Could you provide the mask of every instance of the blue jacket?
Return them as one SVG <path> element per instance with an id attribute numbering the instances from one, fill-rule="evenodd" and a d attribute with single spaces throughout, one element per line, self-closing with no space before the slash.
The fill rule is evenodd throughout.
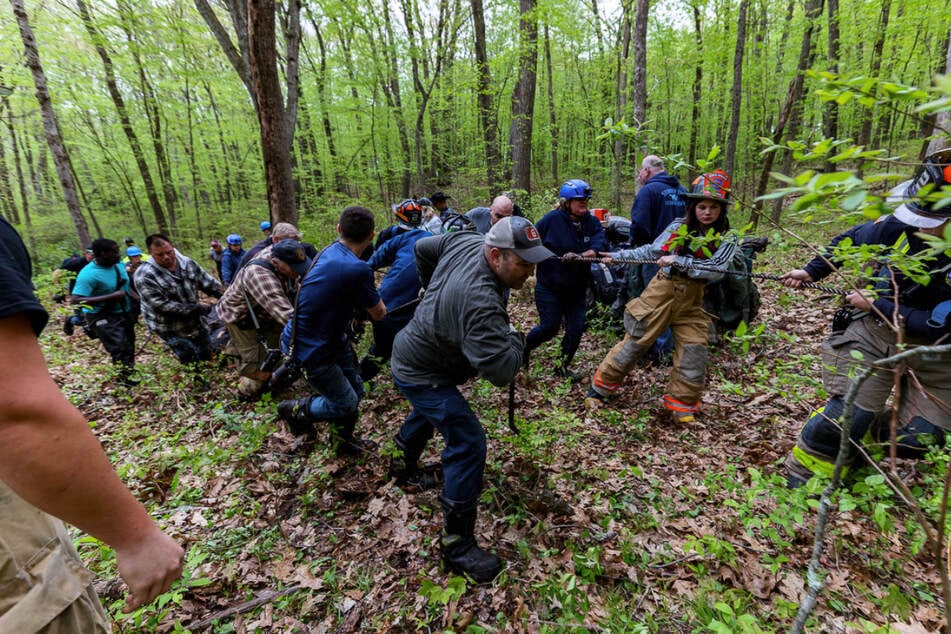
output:
<path id="1" fill-rule="evenodd" d="M 390 267 L 380 285 L 379 295 L 389 310 L 404 305 L 418 297 L 421 284 L 417 270 L 414 252 L 414 246 L 417 241 L 433 234 L 421 229 L 414 229 L 389 239 L 369 258 L 368 265 L 374 270 Z M 413 316 L 414 310 L 406 309 L 385 318 L 384 322 L 398 330 L 407 324 Z"/>
<path id="2" fill-rule="evenodd" d="M 635 197 L 631 210 L 630 245 L 635 246 L 651 243 L 674 220 L 686 216 L 686 206 L 682 195 L 687 192 L 675 177 L 664 171 L 650 178 L 642 187 Z"/>
<path id="3" fill-rule="evenodd" d="M 222 280 L 223 284 L 230 284 L 240 267 L 242 259 L 246 252 L 244 249 L 234 252 L 229 249 L 225 249 L 223 253 L 221 270 Z"/>
<path id="4" fill-rule="evenodd" d="M 568 212 L 558 208 L 547 213 L 536 225 L 545 246 L 558 256 L 568 253 L 581 253 L 591 249 L 601 252 L 607 251 L 608 247 L 602 226 L 599 220 L 587 212 L 578 223 L 573 221 Z M 564 263 L 553 258 L 537 264 L 536 275 L 538 284 L 544 285 L 560 295 L 583 295 L 590 281 L 590 266 L 586 263 Z"/>

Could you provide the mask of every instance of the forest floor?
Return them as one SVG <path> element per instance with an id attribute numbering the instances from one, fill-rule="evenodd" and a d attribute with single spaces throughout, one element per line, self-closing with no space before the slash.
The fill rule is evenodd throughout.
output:
<path id="1" fill-rule="evenodd" d="M 508 392 L 477 380 L 463 387 L 488 431 L 488 463 L 478 525 L 478 538 L 508 562 L 505 572 L 491 585 L 475 586 L 439 570 L 438 543 L 442 519 L 436 492 L 405 493 L 386 477 L 391 439 L 408 411 L 404 400 L 382 374 L 362 404 L 361 432 L 380 443 L 379 453 L 357 461 L 338 459 L 320 442 L 312 453 L 300 452 L 280 421 L 270 398 L 250 405 L 234 397 L 234 370 L 223 362 L 210 371 L 213 391 L 199 394 L 158 339 L 140 330 L 142 385 L 132 391 L 115 385 L 100 345 L 78 332 L 67 339 L 53 321 L 41 339 L 55 379 L 89 419 L 120 474 L 161 525 L 188 547 L 185 578 L 155 604 L 130 616 L 118 614 L 123 590 L 111 551 L 85 536 L 76 540 L 86 562 L 99 576 L 97 590 L 116 618 L 116 631 L 273 632 L 450 631 L 788 632 L 802 598 L 815 529 L 815 488 L 788 491 L 780 464 L 811 410 L 823 401 L 818 350 L 836 303 L 814 291 L 791 291 L 765 281 L 760 316 L 744 337 L 722 343 L 713 350 L 700 425 L 685 429 L 671 425 L 660 404 L 669 369 L 647 366 L 634 371 L 608 406 L 590 413 L 583 406 L 585 387 L 552 378 L 555 345 L 545 346 L 517 381 L 518 437 L 507 429 Z M 836 497 L 823 558 L 824 586 L 806 629 L 811 632 L 939 632 L 944 614 L 940 576 L 912 514 L 871 469 L 860 470 Z M 897 469 L 933 522 L 938 515 L 946 452 L 936 452 L 923 462 L 899 461 Z M 584 338 L 575 368 L 591 372 L 618 335 L 596 318 Z M 512 320 L 525 331 L 536 317 L 529 288 L 512 295 Z M 771 247 L 757 262 L 757 271 L 782 272 Z M 442 442 L 437 436 L 425 460 L 437 461 Z M 781 257 L 807 259 L 806 250 L 793 251 Z M 305 393 L 300 382 L 289 393 Z"/>

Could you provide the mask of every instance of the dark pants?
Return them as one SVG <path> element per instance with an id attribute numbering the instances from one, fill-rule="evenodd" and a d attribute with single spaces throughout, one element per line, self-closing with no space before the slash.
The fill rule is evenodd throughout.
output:
<path id="1" fill-rule="evenodd" d="M 111 356 L 113 363 L 129 368 L 134 367 L 135 341 L 134 320 L 124 313 L 110 313 L 108 314 L 90 314 L 86 316 L 96 337 L 102 342 L 103 346 Z"/>
<path id="2" fill-rule="evenodd" d="M 526 349 L 530 352 L 556 336 L 563 322 L 566 330 L 561 343 L 561 355 L 565 367 L 571 362 L 579 346 L 585 323 L 585 298 L 583 291 L 579 296 L 575 290 L 570 293 L 560 293 L 543 285 L 537 285 L 535 289 L 535 301 L 541 323 L 529 332 L 526 339 Z"/>
<path id="3" fill-rule="evenodd" d="M 445 447 L 441 455 L 443 472 L 445 480 L 443 497 L 456 501 L 468 502 L 477 499 L 482 490 L 486 456 L 486 434 L 480 422 L 456 386 L 439 386 L 406 384 L 393 377 L 397 386 L 413 407 L 397 435 L 397 444 L 403 446 L 408 455 L 419 455 L 437 429 L 445 441 Z"/>
<path id="4" fill-rule="evenodd" d="M 175 354 L 181 363 L 186 364 L 193 364 L 203 361 L 211 361 L 211 340 L 208 332 L 203 330 L 197 334 L 190 337 L 178 336 L 163 337 L 163 339 Z"/>
<path id="5" fill-rule="evenodd" d="M 381 365 L 391 358 L 395 337 L 400 329 L 406 325 L 402 322 L 398 327 L 394 327 L 388 323 L 381 321 L 372 324 L 374 340 L 370 347 L 366 356 L 361 360 L 359 372 L 364 381 L 371 381 L 379 372 Z"/>
<path id="6" fill-rule="evenodd" d="M 358 405 L 364 394 L 363 381 L 356 369 L 355 354 L 348 344 L 336 357 L 330 361 L 317 364 L 308 364 L 304 366 L 304 375 L 309 385 L 318 395 L 311 399 L 309 410 L 314 420 L 337 422 L 354 418 L 358 411 Z"/>

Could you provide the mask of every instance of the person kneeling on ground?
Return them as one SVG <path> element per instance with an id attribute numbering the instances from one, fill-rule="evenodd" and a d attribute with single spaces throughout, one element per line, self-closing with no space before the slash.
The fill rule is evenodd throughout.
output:
<path id="1" fill-rule="evenodd" d="M 279 340 L 283 328 L 290 319 L 294 309 L 291 298 L 296 290 L 295 281 L 305 275 L 312 261 L 306 256 L 303 245 L 296 240 L 283 240 L 259 253 L 259 257 L 240 270 L 217 304 L 218 315 L 226 325 L 240 360 L 238 369 L 239 373 L 238 392 L 244 398 L 255 396 L 262 390 L 272 373 L 260 367 L 266 356 L 265 348 L 279 350 Z"/>

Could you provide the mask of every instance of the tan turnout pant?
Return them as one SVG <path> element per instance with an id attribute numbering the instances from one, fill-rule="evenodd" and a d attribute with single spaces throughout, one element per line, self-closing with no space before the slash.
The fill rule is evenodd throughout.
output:
<path id="1" fill-rule="evenodd" d="M 603 396 L 608 396 L 618 389 L 623 379 L 634 367 L 641 356 L 650 349 L 654 342 L 668 327 L 672 329 L 674 337 L 673 363 L 667 390 L 667 396 L 695 409 L 699 403 L 704 386 L 708 352 L 708 329 L 712 318 L 702 310 L 704 283 L 677 276 L 671 277 L 660 271 L 641 296 L 630 301 L 626 306 L 624 321 L 626 333 L 624 339 L 613 347 L 601 363 L 592 382 L 594 389 Z M 665 402 L 671 408 L 668 397 Z"/>

